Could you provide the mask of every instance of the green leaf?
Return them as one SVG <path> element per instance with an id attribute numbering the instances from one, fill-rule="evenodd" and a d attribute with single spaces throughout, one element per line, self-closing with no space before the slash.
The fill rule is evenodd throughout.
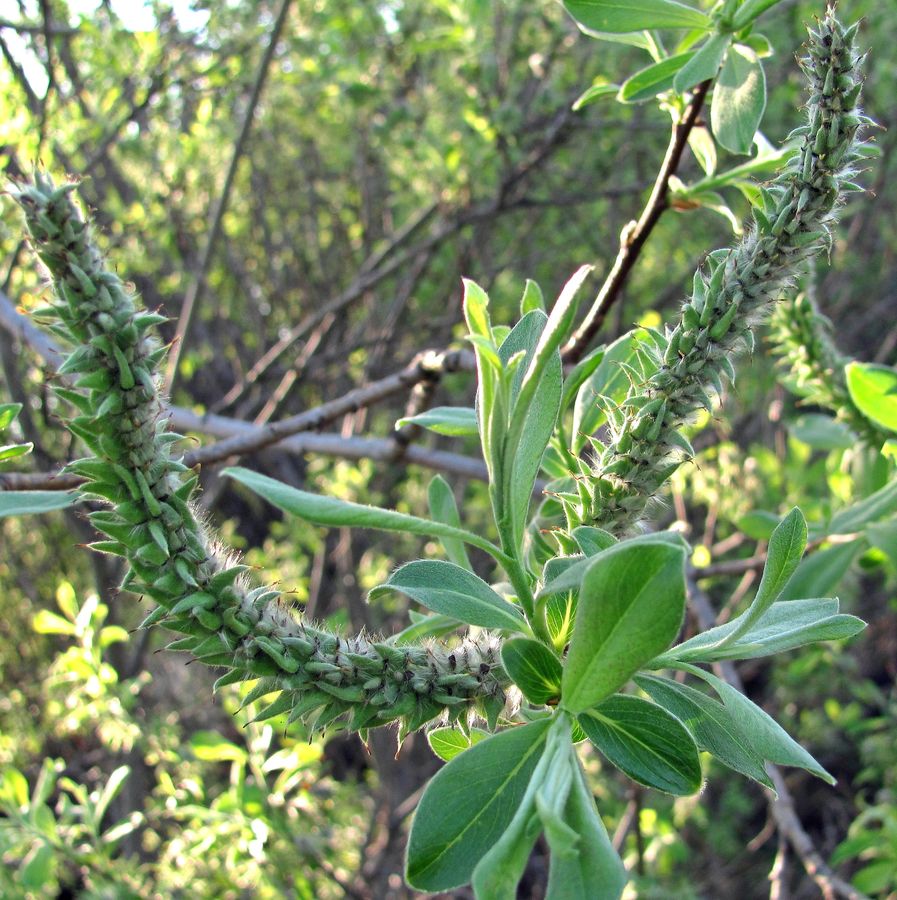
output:
<path id="1" fill-rule="evenodd" d="M 526 279 L 525 286 L 520 305 L 520 314 L 521 318 L 531 311 L 537 310 L 545 312 L 545 303 L 543 294 L 538 284 L 530 279 Z"/>
<path id="2" fill-rule="evenodd" d="M 490 847 L 474 869 L 472 881 L 475 897 L 493 900 L 516 900 L 517 885 L 523 874 L 533 846 L 543 824 L 547 833 L 557 825 L 557 805 L 564 805 L 572 780 L 570 723 L 566 716 L 554 716 L 550 724 L 545 750 L 535 769 L 511 823 L 494 845 Z"/>
<path id="3" fill-rule="evenodd" d="M 511 421 L 505 434 L 501 472 L 501 507 L 503 518 L 498 528 L 508 530 L 508 537 L 514 546 L 520 546 L 535 483 L 546 447 L 553 432 L 559 410 L 562 387 L 562 367 L 559 353 L 555 350 L 541 369 L 540 381 L 527 381 L 531 368 L 535 364 L 540 345 L 551 320 L 541 310 L 534 310 L 521 319 L 498 350 L 505 366 L 515 354 L 523 353 L 522 365 L 517 368 L 510 392 Z"/>
<path id="4" fill-rule="evenodd" d="M 572 106 L 572 111 L 578 111 L 602 98 L 613 96 L 617 94 L 619 90 L 619 86 L 615 84 L 604 83 L 600 84 L 594 84 L 579 96 Z"/>
<path id="5" fill-rule="evenodd" d="M 706 80 L 715 78 L 718 72 L 724 56 L 731 42 L 731 35 L 725 34 L 714 34 L 700 47 L 677 73 L 674 79 L 673 86 L 676 91 L 681 94 L 698 84 Z"/>
<path id="6" fill-rule="evenodd" d="M 193 754 L 198 760 L 213 762 L 232 761 L 230 762 L 246 763 L 248 756 L 246 750 L 229 741 L 215 731 L 197 731 L 190 739 L 190 747 Z"/>
<path id="7" fill-rule="evenodd" d="M 298 516 L 314 524 L 331 527 L 358 527 L 458 539 L 479 547 L 500 561 L 503 555 L 491 542 L 463 529 L 389 510 L 364 505 L 302 491 L 271 478 L 241 467 L 230 467 L 223 470 L 222 474 L 235 480 L 284 511 Z"/>
<path id="8" fill-rule="evenodd" d="M 450 436 L 476 435 L 478 431 L 477 413 L 473 408 L 461 407 L 435 407 L 416 415 L 402 418 L 396 422 L 396 427 L 399 428 L 409 424 L 416 425 L 439 434 Z"/>
<path id="9" fill-rule="evenodd" d="M 29 454 L 33 447 L 31 442 L 22 444 L 13 444 L 0 446 L 0 463 Z"/>
<path id="10" fill-rule="evenodd" d="M 546 900 L 594 900 L 599 896 L 604 900 L 616 900 L 621 896 L 627 881 L 627 874 L 622 862 L 613 847 L 596 809 L 595 802 L 578 759 L 572 752 L 575 773 L 564 811 L 563 820 L 580 839 L 571 853 L 553 843 L 553 834 L 547 834 L 551 854 Z"/>
<path id="11" fill-rule="evenodd" d="M 35 632 L 41 634 L 50 634 L 75 635 L 78 631 L 73 623 L 58 615 L 48 610 L 41 610 L 33 616 L 32 627 Z"/>
<path id="12" fill-rule="evenodd" d="M 545 705 L 559 698 L 562 678 L 562 666 L 556 655 L 542 643 L 528 638 L 515 638 L 504 642 L 501 653 L 504 668 L 529 702 L 535 705 Z"/>
<path id="13" fill-rule="evenodd" d="M 792 601 L 808 597 L 819 597 L 832 593 L 847 571 L 861 548 L 859 540 L 848 543 L 839 544 L 817 551 L 805 558 L 800 564 L 779 598 L 783 601 Z"/>
<path id="14" fill-rule="evenodd" d="M 786 731 L 767 714 L 743 694 L 724 681 L 701 669 L 701 677 L 709 683 L 720 697 L 731 714 L 739 721 L 742 733 L 746 735 L 754 752 L 764 759 L 777 764 L 802 768 L 833 785 L 836 781 L 809 753 L 789 736 Z"/>
<path id="15" fill-rule="evenodd" d="M 434 754 L 444 761 L 447 762 L 470 747 L 471 743 L 467 736 L 458 729 L 450 727 L 441 727 L 427 733 L 427 740 Z"/>
<path id="16" fill-rule="evenodd" d="M 2 491 L 0 495 L 0 517 L 34 514 L 40 514 L 69 507 L 77 501 L 77 495 L 69 492 L 57 491 Z"/>
<path id="17" fill-rule="evenodd" d="M 794 507 L 775 529 L 770 539 L 763 573 L 758 590 L 748 609 L 736 619 L 731 630 L 720 642 L 720 647 L 733 643 L 741 636 L 749 633 L 755 624 L 780 596 L 800 563 L 806 546 L 808 533 L 806 521 L 799 508 Z"/>
<path id="18" fill-rule="evenodd" d="M 98 825 L 104 816 L 109 805 L 119 793 L 130 773 L 130 766 L 124 765 L 116 768 L 111 774 L 102 789 L 97 799 L 94 809 L 95 819 Z"/>
<path id="19" fill-rule="evenodd" d="M 15 420 L 22 408 L 22 404 L 18 403 L 13 403 L 9 404 L 0 404 L 0 431 L 6 429 Z"/>
<path id="20" fill-rule="evenodd" d="M 735 14 L 733 21 L 733 27 L 735 31 L 739 31 L 744 28 L 752 22 L 760 15 L 768 9 L 782 1 L 780 0 L 745 0 Z"/>
<path id="21" fill-rule="evenodd" d="M 846 449 L 855 445 L 857 439 L 845 424 L 827 415 L 819 413 L 801 415 L 788 423 L 788 428 L 792 436 L 811 447 L 819 450 Z"/>
<path id="22" fill-rule="evenodd" d="M 453 490 L 446 480 L 440 475 L 435 475 L 428 485 L 428 502 L 430 514 L 433 519 L 454 528 L 461 528 L 461 522 Z M 450 560 L 460 566 L 472 570 L 465 546 L 463 541 L 455 538 L 442 537 L 441 542 Z"/>
<path id="23" fill-rule="evenodd" d="M 496 593 L 487 583 L 471 572 L 453 563 L 441 560 L 417 560 L 403 565 L 382 585 L 375 587 L 370 593 L 371 600 L 390 589 L 404 593 L 434 612 L 453 617 L 469 624 L 487 628 L 504 629 L 520 632 L 528 629 L 522 613 Z"/>
<path id="24" fill-rule="evenodd" d="M 409 616 L 413 623 L 401 631 L 389 637 L 388 643 L 397 644 L 405 644 L 418 643 L 428 638 L 439 637 L 449 634 L 463 625 L 461 621 L 454 617 L 435 614 L 424 615 L 411 610 Z"/>
<path id="25" fill-rule="evenodd" d="M 19 879 L 23 887 L 28 891 L 38 891 L 48 883 L 52 877 L 55 866 L 55 855 L 53 847 L 44 841 L 36 841 L 22 862 L 19 872 Z"/>
<path id="26" fill-rule="evenodd" d="M 626 80 L 621 87 L 618 96 L 619 101 L 633 103 L 651 99 L 660 94 L 672 89 L 676 75 L 695 55 L 693 50 L 673 56 L 668 57 L 637 72 Z"/>
<path id="27" fill-rule="evenodd" d="M 578 24 L 590 30 L 612 33 L 626 33 L 648 29 L 672 28 L 705 29 L 711 24 L 709 18 L 699 10 L 671 0 L 584 0 L 564 0 L 565 7 Z"/>
<path id="28" fill-rule="evenodd" d="M 703 780 L 697 746 L 690 733 L 677 718 L 659 706 L 637 697 L 618 694 L 580 715 L 578 721 L 585 733 L 598 750 L 629 777 L 640 784 L 675 795 L 688 795 L 698 791 Z"/>
<path id="29" fill-rule="evenodd" d="M 897 370 L 879 365 L 854 362 L 848 364 L 845 368 L 848 389 L 852 400 L 861 413 L 877 425 L 892 432 L 897 432 Z"/>
<path id="30" fill-rule="evenodd" d="M 595 557 L 583 578 L 574 630 L 564 671 L 562 690 L 563 706 L 573 713 L 582 712 L 615 692 L 645 663 L 667 648 L 677 635 L 683 619 L 685 606 L 684 549 L 672 543 L 628 541 L 614 546 Z"/>
<path id="31" fill-rule="evenodd" d="M 658 704 L 673 714 L 693 735 L 699 748 L 710 753 L 726 766 L 771 788 L 772 783 L 764 767 L 764 762 L 754 750 L 750 742 L 742 732 L 739 723 L 729 710 L 722 704 L 692 687 L 664 678 L 640 675 L 635 678 L 636 683 Z"/>
<path id="32" fill-rule="evenodd" d="M 855 504 L 837 513 L 832 519 L 824 533 L 829 534 L 850 534 L 861 530 L 870 523 L 890 516 L 897 511 L 897 479 L 895 479 L 874 493 Z"/>
<path id="33" fill-rule="evenodd" d="M 754 51 L 743 45 L 737 44 L 729 48 L 714 90 L 711 108 L 711 124 L 714 135 L 721 145 L 732 152 L 742 154 L 749 153 L 766 105 L 766 92 L 765 75 Z"/>
<path id="34" fill-rule="evenodd" d="M 837 640 L 853 636 L 865 627 L 865 623 L 853 616 L 838 614 L 839 603 L 837 599 L 800 599 L 781 601 L 773 604 L 740 640 L 730 644 L 723 641 L 737 626 L 737 620 L 715 627 L 692 638 L 664 654 L 651 664 L 660 667 L 677 661 L 688 662 L 712 662 L 724 659 L 746 659 L 767 656 L 819 641 Z"/>
<path id="35" fill-rule="evenodd" d="M 774 512 L 762 510 L 755 510 L 740 517 L 736 523 L 737 527 L 746 537 L 756 540 L 768 540 L 780 520 Z"/>
<path id="36" fill-rule="evenodd" d="M 605 351 L 605 347 L 598 347 L 585 356 L 570 372 L 565 379 L 561 405 L 562 414 L 568 410 L 575 399 L 578 392 L 587 379 L 591 376 L 602 361 Z"/>
<path id="37" fill-rule="evenodd" d="M 580 549 L 586 557 L 593 556 L 618 543 L 618 539 L 605 530 L 592 526 L 581 525 L 573 529 L 571 535 Z"/>
<path id="38" fill-rule="evenodd" d="M 550 719 L 544 719 L 527 725 L 513 727 L 492 736 L 454 758 L 428 784 L 417 808 L 408 842 L 406 872 L 407 883 L 419 890 L 432 892 L 451 890 L 468 883 L 478 862 L 499 839 L 514 818 L 535 769 L 544 751 Z"/>

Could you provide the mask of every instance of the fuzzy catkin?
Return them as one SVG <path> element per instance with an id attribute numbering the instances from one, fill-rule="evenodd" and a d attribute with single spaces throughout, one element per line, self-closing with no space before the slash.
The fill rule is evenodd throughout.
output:
<path id="1" fill-rule="evenodd" d="M 856 157 L 856 133 L 864 120 L 857 107 L 861 84 L 853 42 L 856 26 L 845 30 L 830 11 L 811 31 L 806 55 L 801 61 L 810 88 L 806 124 L 792 134 L 801 139 L 801 147 L 776 181 L 762 192 L 763 205 L 754 211 L 754 223 L 737 248 L 712 253 L 705 272 L 695 273 L 694 290 L 673 330 L 654 334 L 645 378 L 633 372 L 632 387 L 618 411 L 610 413 L 612 440 L 598 455 L 590 474 L 581 480 L 579 504 L 571 504 L 570 519 L 587 522 L 621 535 L 631 532 L 643 516 L 646 506 L 670 475 L 693 450 L 679 430 L 702 408 L 710 408 L 709 390 L 722 391 L 722 377 L 735 378 L 730 358 L 752 343 L 752 327 L 791 284 L 807 260 L 827 247 L 837 206 Z"/>
<path id="2" fill-rule="evenodd" d="M 162 624 L 184 636 L 169 647 L 190 652 L 202 662 L 228 669 L 216 686 L 252 678 L 260 679 L 245 702 L 278 693 L 257 719 L 285 713 L 318 729 L 340 718 L 356 731 L 399 719 L 406 732 L 442 714 L 453 720 L 476 709 L 493 723 L 505 702 L 507 678 L 501 666 L 497 637 L 466 638 L 457 645 L 398 645 L 357 636 L 347 639 L 299 620 L 274 588 L 249 586 L 243 567 L 215 548 L 189 502 L 198 479 L 170 451 L 180 437 L 167 431 L 167 417 L 155 382 L 166 349 L 154 346 L 151 333 L 163 317 L 137 309 L 133 295 L 105 264 L 72 197 L 73 183 L 56 186 L 48 176 L 37 174 L 33 183 L 20 185 L 11 192 L 23 210 L 33 246 L 50 273 L 56 300 L 35 314 L 47 320 L 54 333 L 76 346 L 59 371 L 75 378 L 75 390 L 57 389 L 80 413 L 66 423 L 95 456 L 70 463 L 68 470 L 87 478 L 84 495 L 111 503 L 111 508 L 91 513 L 92 524 L 109 538 L 93 545 L 97 550 L 125 557 L 130 567 L 121 588 L 152 598 L 158 604 L 142 625 Z"/>
<path id="3" fill-rule="evenodd" d="M 850 395 L 844 369 L 850 358 L 841 354 L 833 340 L 831 323 L 818 309 L 810 296 L 802 292 L 791 302 L 778 303 L 770 322 L 770 338 L 773 344 L 772 351 L 779 358 L 784 370 L 784 380 L 787 387 L 808 403 L 820 406 L 834 413 L 836 419 L 843 422 L 870 446 L 880 447 L 888 436 L 879 429 L 856 408 Z"/>

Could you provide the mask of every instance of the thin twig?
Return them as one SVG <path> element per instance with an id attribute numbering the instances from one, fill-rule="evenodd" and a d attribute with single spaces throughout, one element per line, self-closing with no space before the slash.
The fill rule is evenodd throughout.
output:
<path id="1" fill-rule="evenodd" d="M 170 392 L 175 384 L 180 356 L 187 339 L 195 311 L 204 293 L 215 247 L 222 228 L 224 217 L 239 163 L 244 151 L 258 102 L 287 17 L 291 0 L 283 0 L 275 22 L 249 98 L 238 137 L 234 147 L 227 173 L 212 216 L 212 224 L 207 236 L 198 268 L 184 298 L 176 332 L 176 338 L 169 357 L 166 376 L 166 383 Z"/>
<path id="2" fill-rule="evenodd" d="M 575 362 L 582 358 L 604 321 L 608 312 L 620 298 L 622 289 L 646 242 L 664 211 L 668 208 L 670 179 L 677 170 L 690 133 L 695 125 L 712 81 L 708 80 L 697 86 L 680 121 L 674 124 L 671 137 L 663 163 L 650 195 L 638 221 L 624 230 L 616 259 L 593 304 L 580 326 L 563 349 L 564 360 Z"/>

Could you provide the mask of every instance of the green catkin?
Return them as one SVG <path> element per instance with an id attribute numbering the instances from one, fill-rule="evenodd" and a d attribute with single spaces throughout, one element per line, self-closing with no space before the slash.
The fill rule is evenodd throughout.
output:
<path id="1" fill-rule="evenodd" d="M 850 359 L 839 352 L 832 338 L 832 323 L 820 313 L 810 296 L 804 293 L 797 296 L 794 301 L 778 304 L 770 321 L 770 338 L 773 345 L 773 353 L 778 356 L 785 372 L 783 380 L 789 389 L 808 403 L 820 406 L 832 412 L 870 446 L 880 447 L 888 436 L 857 410 L 848 390 L 844 368 Z"/>
<path id="2" fill-rule="evenodd" d="M 504 705 L 509 681 L 501 666 L 499 640 L 493 636 L 466 637 L 455 646 L 439 643 L 398 647 L 360 635 L 345 639 L 301 620 L 272 588 L 250 588 L 243 567 L 217 550 L 189 503 L 197 478 L 170 454 L 175 436 L 166 431 L 167 419 L 153 376 L 164 356 L 146 335 L 162 318 L 138 309 L 133 295 L 105 264 L 72 197 L 75 184 L 55 185 L 47 175 L 37 174 L 33 183 L 20 185 L 11 192 L 23 210 L 34 249 L 49 271 L 57 301 L 41 312 L 53 328 L 76 347 L 59 370 L 76 376 L 79 414 L 67 425 L 97 456 L 72 463 L 67 469 L 86 478 L 85 494 L 112 502 L 112 508 L 91 513 L 93 526 L 113 540 L 94 546 L 126 557 L 131 567 L 121 587 L 154 599 L 159 605 L 144 618 L 143 626 L 162 624 L 185 635 L 171 646 L 192 653 L 203 662 L 229 669 L 218 684 L 264 677 L 263 695 L 278 694 L 258 718 L 284 713 L 319 729 L 341 718 L 356 728 L 369 728 L 399 719 L 403 734 L 441 715 L 453 721 L 476 710 L 493 724 Z"/>
<path id="3" fill-rule="evenodd" d="M 755 210 L 753 225 L 736 249 L 713 252 L 708 261 L 708 276 L 696 273 L 693 296 L 686 302 L 679 323 L 668 333 L 668 347 L 654 349 L 653 373 L 630 387 L 625 417 L 616 431 L 617 439 L 600 453 L 587 480 L 588 503 L 569 504 L 568 515 L 573 524 L 589 523 L 621 535 L 635 530 L 653 496 L 688 454 L 672 436 L 701 409 L 709 407 L 708 388 L 719 391 L 722 375 L 732 376 L 730 357 L 752 343 L 752 327 L 791 286 L 807 261 L 827 247 L 843 184 L 849 183 L 857 145 L 856 132 L 864 120 L 856 109 L 859 92 L 858 58 L 852 43 L 856 28 L 844 29 L 830 10 L 812 30 L 802 66 L 809 83 L 808 124 L 794 131 L 802 146 L 773 185 L 763 191 L 764 210 Z M 641 397 L 664 397 L 665 404 L 650 415 L 637 400 Z"/>

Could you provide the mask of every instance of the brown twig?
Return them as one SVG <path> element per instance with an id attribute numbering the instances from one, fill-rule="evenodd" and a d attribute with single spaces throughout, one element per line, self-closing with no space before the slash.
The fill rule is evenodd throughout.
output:
<path id="1" fill-rule="evenodd" d="M 622 289 L 647 240 L 669 203 L 669 181 L 677 170 L 689 136 L 696 123 L 712 81 L 707 80 L 696 87 L 682 117 L 673 127 L 671 137 L 663 163 L 650 195 L 638 221 L 624 229 L 616 259 L 586 317 L 563 349 L 565 361 L 576 362 L 586 353 L 591 342 L 601 327 L 609 311 L 620 298 Z"/>
<path id="2" fill-rule="evenodd" d="M 212 216 L 212 224 L 207 235 L 198 269 L 185 295 L 178 322 L 175 341 L 168 360 L 166 382 L 169 392 L 175 384 L 180 356 L 189 333 L 195 311 L 205 291 L 208 273 L 217 241 L 221 231 L 226 210 L 239 163 L 244 151 L 258 102 L 287 17 L 291 0 L 283 0 L 276 19 L 249 98 L 238 137 L 234 146 L 228 170 Z"/>

